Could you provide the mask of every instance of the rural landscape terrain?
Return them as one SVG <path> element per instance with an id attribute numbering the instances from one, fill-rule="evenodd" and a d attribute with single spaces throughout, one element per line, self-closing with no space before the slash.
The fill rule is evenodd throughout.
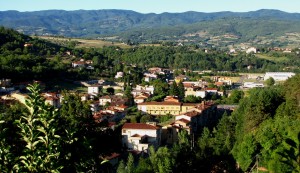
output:
<path id="1" fill-rule="evenodd" d="M 262 10 L 246 12 L 229 12 L 205 13 L 192 11 L 181 13 L 140 13 L 128 10 L 77 10 L 73 11 L 51 10 L 30 12 L 8 11 L 0 11 L 0 172 L 89 172 L 112 173 L 133 173 L 238 172 L 300 172 L 300 30 L 300 13 L 289 13 L 277 10 Z"/>

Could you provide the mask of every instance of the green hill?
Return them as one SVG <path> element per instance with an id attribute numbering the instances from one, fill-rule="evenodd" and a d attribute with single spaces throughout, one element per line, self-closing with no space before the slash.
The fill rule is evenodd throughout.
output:
<path id="1" fill-rule="evenodd" d="M 0 12 L 0 25 L 12 28 L 29 35 L 56 35 L 68 37 L 72 37 L 99 38 L 108 39 L 108 36 L 117 36 L 113 39 L 125 42 L 129 40 L 133 42 L 145 43 L 168 40 L 187 40 L 187 42 L 192 42 L 207 41 L 217 36 L 227 38 L 221 40 L 228 43 L 234 43 L 248 41 L 255 42 L 256 38 L 264 37 L 277 40 L 281 36 L 286 36 L 287 33 L 300 33 L 300 14 L 296 13 L 288 13 L 277 10 L 261 10 L 249 12 L 228 12 L 206 13 L 199 12 L 169 13 L 153 14 L 155 13 L 144 14 L 132 11 L 124 10 L 80 10 L 74 11 L 52 10 L 29 12 L 7 11 Z"/>

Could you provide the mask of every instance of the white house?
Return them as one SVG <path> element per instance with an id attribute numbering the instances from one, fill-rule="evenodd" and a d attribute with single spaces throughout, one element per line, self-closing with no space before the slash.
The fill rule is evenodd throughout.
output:
<path id="1" fill-rule="evenodd" d="M 125 75 L 124 74 L 123 72 L 117 72 L 117 74 L 115 76 L 116 79 L 121 78 Z"/>
<path id="2" fill-rule="evenodd" d="M 62 99 L 62 95 L 55 93 L 44 93 L 42 94 L 45 99 L 45 102 L 48 104 L 53 106 L 57 108 L 61 107 L 61 103 L 63 98 Z"/>
<path id="3" fill-rule="evenodd" d="M 88 86 L 88 94 L 92 95 L 96 95 L 95 96 L 99 94 L 101 90 L 101 86 L 97 84 L 95 85 Z"/>
<path id="4" fill-rule="evenodd" d="M 196 91 L 196 97 L 198 97 L 205 98 L 207 94 L 207 91 L 203 90 L 200 90 Z"/>
<path id="5" fill-rule="evenodd" d="M 249 82 L 245 82 L 243 85 L 244 88 L 253 88 L 260 87 L 264 87 L 264 84 L 263 83 Z"/>
<path id="6" fill-rule="evenodd" d="M 160 145 L 161 141 L 161 127 L 156 125 L 158 124 L 153 122 L 149 123 L 125 123 L 122 128 L 122 145 L 130 150 L 144 151 L 145 153 L 151 144 L 152 146 L 157 147 Z"/>
<path id="7" fill-rule="evenodd" d="M 247 54 L 252 53 L 257 53 L 257 49 L 255 47 L 251 47 L 247 49 L 246 52 Z"/>
<path id="8" fill-rule="evenodd" d="M 87 66 L 86 65 L 85 61 L 83 60 L 79 60 L 81 61 L 72 62 L 72 66 L 73 68 L 77 68 L 78 67 L 79 68 Z"/>
<path id="9" fill-rule="evenodd" d="M 291 72 L 266 72 L 265 77 L 264 75 L 264 80 L 266 80 L 270 78 L 271 77 L 276 81 L 284 81 L 291 77 L 295 75 L 295 73 Z"/>

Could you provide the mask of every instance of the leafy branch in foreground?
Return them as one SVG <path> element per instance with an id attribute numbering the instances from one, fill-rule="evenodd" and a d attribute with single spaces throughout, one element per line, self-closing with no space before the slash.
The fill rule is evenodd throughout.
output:
<path id="1" fill-rule="evenodd" d="M 26 101 L 26 105 L 30 108 L 30 113 L 26 115 L 22 115 L 20 119 L 15 121 L 18 128 L 20 128 L 20 135 L 25 145 L 23 149 L 22 154 L 19 158 L 13 169 L 18 171 L 25 172 L 57 172 L 64 167 L 60 164 L 59 159 L 60 153 L 60 136 L 56 133 L 57 121 L 57 111 L 51 106 L 46 104 L 40 95 L 40 90 L 38 84 L 32 84 L 27 88 L 31 93 Z"/>

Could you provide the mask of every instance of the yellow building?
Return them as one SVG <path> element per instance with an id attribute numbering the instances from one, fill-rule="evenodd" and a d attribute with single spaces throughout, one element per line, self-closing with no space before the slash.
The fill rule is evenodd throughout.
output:
<path id="1" fill-rule="evenodd" d="M 143 112 L 146 113 L 153 115 L 167 115 L 165 114 L 177 115 L 190 109 L 196 106 L 198 104 L 196 103 L 182 103 L 178 101 L 178 99 L 168 97 L 162 102 L 149 102 L 139 103 L 138 105 L 138 109 Z"/>

